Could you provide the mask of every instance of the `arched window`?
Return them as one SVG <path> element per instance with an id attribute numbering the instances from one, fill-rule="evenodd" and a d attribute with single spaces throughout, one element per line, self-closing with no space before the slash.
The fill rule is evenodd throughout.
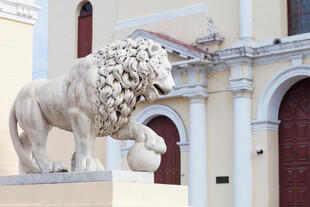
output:
<path id="1" fill-rule="evenodd" d="M 78 58 L 83 57 L 91 53 L 92 51 L 92 14 L 93 10 L 92 6 L 90 2 L 86 2 L 82 7 L 78 18 Z"/>
<path id="2" fill-rule="evenodd" d="M 310 32 L 310 1 L 308 0 L 288 0 L 288 35 L 292 35 Z"/>

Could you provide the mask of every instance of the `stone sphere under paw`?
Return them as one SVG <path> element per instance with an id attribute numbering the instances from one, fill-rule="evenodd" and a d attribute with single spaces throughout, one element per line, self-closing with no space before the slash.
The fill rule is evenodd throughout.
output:
<path id="1" fill-rule="evenodd" d="M 144 143 L 135 143 L 130 149 L 128 153 L 127 160 L 129 167 L 134 171 L 154 172 L 159 168 L 161 161 L 161 155 L 156 153 L 153 151 L 149 150 L 145 147 Z"/>

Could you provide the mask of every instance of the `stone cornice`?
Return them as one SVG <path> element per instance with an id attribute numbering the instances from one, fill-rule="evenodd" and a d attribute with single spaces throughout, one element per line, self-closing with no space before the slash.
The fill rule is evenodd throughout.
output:
<path id="1" fill-rule="evenodd" d="M 40 9 L 41 8 L 36 5 L 35 5 L 33 0 L 0 0 L 0 17 L 11 19 L 17 21 L 31 24 L 35 24 L 37 18 L 37 14 Z"/>
<path id="2" fill-rule="evenodd" d="M 296 35 L 280 39 L 280 44 L 275 44 L 271 41 L 265 42 L 253 43 L 252 47 L 248 46 L 240 47 L 234 47 L 221 50 L 215 52 L 214 57 L 214 67 L 210 69 L 213 71 L 221 70 L 225 70 L 229 69 L 229 65 L 234 62 L 243 62 L 247 59 L 254 65 L 266 64 L 271 63 L 283 61 L 290 61 L 292 56 L 298 56 L 302 55 L 305 57 L 310 56 L 310 34 L 305 34 L 301 35 Z"/>
<path id="3" fill-rule="evenodd" d="M 215 54 L 219 56 L 221 60 L 229 60 L 231 59 L 244 57 L 253 58 L 254 56 L 254 48 L 246 46 L 244 47 L 230 48 L 222 50 L 216 51 L 216 53 Z"/>

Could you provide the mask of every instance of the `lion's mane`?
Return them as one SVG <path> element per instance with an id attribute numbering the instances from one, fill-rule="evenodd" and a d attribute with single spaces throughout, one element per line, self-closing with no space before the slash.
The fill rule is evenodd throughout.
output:
<path id="1" fill-rule="evenodd" d="M 145 40 L 141 38 L 134 40 L 128 38 L 123 41 L 114 41 L 108 44 L 92 53 L 94 59 L 98 68 L 98 78 L 96 84 L 96 91 L 95 106 L 97 109 L 97 113 L 95 116 L 95 125 L 97 136 L 103 136 L 112 135 L 116 132 L 128 122 L 131 116 L 131 114 L 140 98 L 146 91 L 147 87 L 151 87 L 153 79 L 158 75 L 157 70 L 162 59 L 167 57 L 166 51 L 159 46 L 161 50 L 154 52 L 151 50 L 155 43 L 150 40 Z"/>

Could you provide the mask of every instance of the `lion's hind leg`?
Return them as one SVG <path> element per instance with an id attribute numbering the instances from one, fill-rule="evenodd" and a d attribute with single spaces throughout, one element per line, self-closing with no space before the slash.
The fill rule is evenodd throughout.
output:
<path id="1" fill-rule="evenodd" d="M 32 155 L 31 148 L 31 143 L 30 143 L 27 135 L 23 132 L 20 136 L 21 141 L 23 148 L 25 152 L 28 157 L 28 159 L 32 160 L 33 163 L 37 165 L 36 161 L 35 160 Z M 32 173 L 31 169 L 20 160 L 19 163 L 19 168 L 20 174 L 25 174 Z"/>
<path id="2" fill-rule="evenodd" d="M 39 166 L 43 173 L 63 172 L 67 172 L 68 170 L 67 169 L 61 162 L 57 161 L 51 161 L 48 156 L 48 154 L 46 148 L 47 136 L 47 132 L 43 132 L 39 134 L 34 134 L 28 135 L 31 143 L 31 152 L 32 156 L 35 160 L 35 161 Z"/>
<path id="3" fill-rule="evenodd" d="M 16 113 L 19 124 L 24 131 L 21 141 L 24 149 L 30 158 L 38 165 L 41 170 L 41 173 L 62 172 L 68 171 L 63 164 L 57 161 L 53 162 L 49 159 L 48 154 L 46 149 L 47 139 L 48 133 L 51 127 L 46 120 L 42 113 L 38 103 L 31 98 L 24 97 L 23 101 L 21 102 L 18 100 L 16 103 Z M 27 166 L 22 166 L 23 170 L 27 170 Z"/>
<path id="4" fill-rule="evenodd" d="M 27 139 L 24 139 L 28 142 L 27 145 L 28 147 L 30 144 L 29 155 L 34 162 L 39 166 L 43 173 L 63 172 L 67 172 L 68 171 L 64 165 L 61 162 L 57 161 L 51 161 L 48 156 L 47 149 L 46 151 L 47 132 L 41 132 L 43 133 L 35 134 L 27 134 Z"/>

